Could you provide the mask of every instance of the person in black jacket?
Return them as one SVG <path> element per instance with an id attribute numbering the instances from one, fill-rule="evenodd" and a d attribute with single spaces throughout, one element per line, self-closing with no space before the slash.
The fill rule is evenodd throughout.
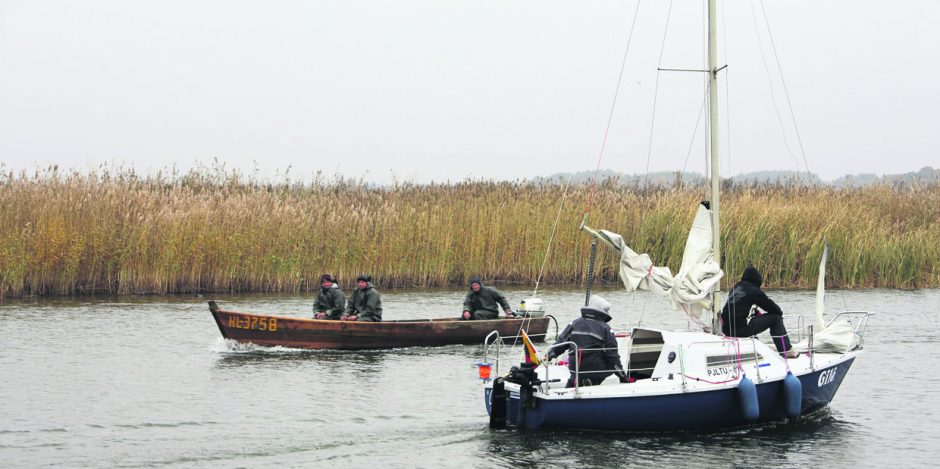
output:
<path id="1" fill-rule="evenodd" d="M 750 265 L 744 270 L 740 281 L 733 288 L 720 314 L 723 332 L 726 336 L 737 337 L 750 337 L 769 329 L 771 335 L 778 352 L 790 359 L 797 355 L 792 351 L 790 341 L 783 320 L 783 313 L 780 307 L 767 296 L 760 288 L 762 284 L 762 276 L 756 268 Z M 756 314 L 748 321 L 751 309 L 755 306 L 763 310 L 764 314 Z"/>
<path id="2" fill-rule="evenodd" d="M 629 382 L 628 377 L 623 369 L 615 337 L 608 323 L 611 319 L 609 313 L 610 303 L 598 296 L 592 296 L 588 306 L 581 309 L 581 317 L 576 319 L 562 331 L 555 343 L 574 342 L 577 346 L 577 351 L 580 356 L 580 363 L 578 367 L 574 349 L 569 352 L 568 367 L 572 374 L 565 387 L 574 387 L 576 368 L 578 373 L 578 386 L 598 385 L 612 374 L 616 374 L 621 383 Z M 571 347 L 570 345 L 553 348 L 548 352 L 548 359 L 550 360 L 562 354 Z"/>

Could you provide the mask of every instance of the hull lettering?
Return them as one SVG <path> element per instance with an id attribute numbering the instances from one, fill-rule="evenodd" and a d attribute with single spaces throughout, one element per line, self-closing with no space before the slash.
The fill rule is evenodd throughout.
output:
<path id="1" fill-rule="evenodd" d="M 822 387 L 829 384 L 834 381 L 837 376 L 838 366 L 831 369 L 821 372 L 818 379 L 818 387 Z"/>

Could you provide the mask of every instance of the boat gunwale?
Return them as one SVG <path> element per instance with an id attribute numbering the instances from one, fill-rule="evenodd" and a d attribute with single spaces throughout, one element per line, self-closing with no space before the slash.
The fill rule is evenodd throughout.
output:
<path id="1" fill-rule="evenodd" d="M 495 322 L 516 321 L 535 321 L 548 320 L 550 316 L 530 317 L 507 317 L 495 319 L 481 320 L 466 320 L 459 318 L 439 318 L 384 320 L 380 321 L 345 321 L 330 319 L 317 319 L 305 317 L 288 316 L 258 313 L 251 313 L 236 311 L 219 309 L 215 311 L 211 311 L 214 315 L 218 313 L 233 314 L 247 316 L 274 318 L 295 321 L 333 323 L 339 322 L 346 324 L 359 324 L 363 325 L 368 324 L 378 325 L 383 324 L 395 324 L 399 325 L 408 323 L 423 324 L 445 322 L 463 322 L 477 324 L 483 324 Z"/>
<path id="2" fill-rule="evenodd" d="M 612 399 L 654 397 L 683 394 L 699 393 L 725 390 L 738 387 L 740 379 L 718 384 L 695 382 L 696 386 L 690 386 L 680 392 L 676 391 L 681 379 L 672 384 L 668 380 L 652 381 L 648 378 L 631 383 L 618 383 L 602 384 L 594 386 L 582 386 L 577 388 L 577 394 L 575 388 L 560 388 L 550 389 L 546 392 L 536 386 L 533 397 L 546 400 L 557 401 L 587 399 Z M 817 353 L 817 359 L 821 355 L 839 356 L 820 367 L 817 360 L 817 366 L 792 373 L 798 378 L 837 366 L 854 359 L 861 355 L 864 350 L 860 349 L 842 353 Z M 764 379 L 755 385 L 759 386 L 782 382 L 786 375 Z M 623 392 L 619 385 L 635 387 L 655 388 L 657 389 L 646 389 L 628 394 Z M 517 399 L 519 384 L 505 382 L 507 392 L 514 393 Z M 489 382 L 485 388 L 491 388 L 493 382 Z"/>

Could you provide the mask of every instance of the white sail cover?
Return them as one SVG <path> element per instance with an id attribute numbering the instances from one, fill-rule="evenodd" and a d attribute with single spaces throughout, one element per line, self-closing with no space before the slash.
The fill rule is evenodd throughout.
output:
<path id="1" fill-rule="evenodd" d="M 625 244 L 621 235 L 609 231 L 584 228 L 612 248 L 620 252 L 620 276 L 627 291 L 632 292 L 636 290 L 651 290 L 668 297 L 674 308 L 682 307 L 688 312 L 698 314 L 708 306 L 707 297 L 713 291 L 723 275 L 723 271 L 712 257 L 712 224 L 709 210 L 700 205 L 688 237 L 679 272 L 674 277 L 668 267 L 654 266 L 648 254 L 638 254 Z"/>

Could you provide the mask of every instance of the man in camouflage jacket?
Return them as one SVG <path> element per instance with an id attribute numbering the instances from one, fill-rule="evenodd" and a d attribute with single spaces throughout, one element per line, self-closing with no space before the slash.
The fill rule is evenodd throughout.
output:
<path id="1" fill-rule="evenodd" d="M 369 276 L 362 274 L 357 277 L 357 288 L 352 294 L 348 302 L 347 307 L 341 319 L 345 321 L 358 321 L 377 322 L 381 321 L 382 313 L 382 308 L 380 294 L 374 287 Z"/>
<path id="2" fill-rule="evenodd" d="M 314 312 L 314 319 L 320 319 L 339 320 L 344 312 L 345 300 L 345 296 L 333 277 L 329 274 L 323 274 L 320 279 L 320 283 L 321 287 L 313 306 Z"/>
<path id="3" fill-rule="evenodd" d="M 513 317 L 514 315 L 505 296 L 495 288 L 484 286 L 480 277 L 473 277 L 470 281 L 470 290 L 467 294 L 464 303 L 462 318 L 478 320 L 496 319 L 499 314 L 499 309 L 500 305 L 508 317 Z"/>

